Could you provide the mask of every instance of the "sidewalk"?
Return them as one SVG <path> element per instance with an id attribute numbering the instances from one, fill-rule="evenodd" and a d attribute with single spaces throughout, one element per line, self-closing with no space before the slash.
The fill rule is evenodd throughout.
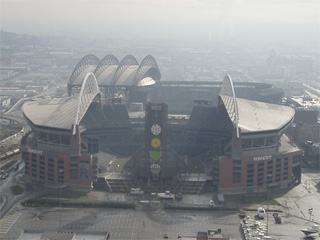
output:
<path id="1" fill-rule="evenodd" d="M 317 206 L 314 206 L 314 212 L 312 216 L 309 215 L 308 209 L 314 205 L 312 204 L 319 204 L 318 199 L 316 195 L 315 189 L 312 189 L 302 182 L 302 183 L 298 185 L 292 189 L 287 193 L 275 199 L 282 205 L 283 212 L 292 216 L 312 222 L 316 224 L 320 224 L 320 216 L 317 211 Z"/>
<path id="2" fill-rule="evenodd" d="M 236 207 L 240 209 L 250 209 L 255 210 L 259 207 L 263 207 L 265 210 L 269 209 L 269 212 L 277 211 L 278 212 L 280 211 L 282 215 L 292 216 L 298 218 L 317 224 L 320 224 L 320 216 L 317 212 L 316 207 L 314 210 L 314 214 L 311 216 L 309 215 L 308 208 L 314 204 L 318 202 L 317 198 L 312 190 L 308 189 L 305 184 L 302 183 L 298 185 L 287 191 L 285 190 L 278 190 L 270 195 L 270 199 L 271 198 L 277 201 L 281 205 L 271 205 L 253 204 L 243 203 L 241 196 L 234 196 L 230 195 L 225 196 L 226 200 L 225 207 Z"/>

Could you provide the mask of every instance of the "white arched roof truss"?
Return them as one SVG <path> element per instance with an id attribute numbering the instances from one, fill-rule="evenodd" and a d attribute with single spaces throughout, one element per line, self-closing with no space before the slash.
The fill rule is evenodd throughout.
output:
<path id="1" fill-rule="evenodd" d="M 76 114 L 73 127 L 73 135 L 77 134 L 76 133 L 76 127 L 79 123 L 89 107 L 92 102 L 96 96 L 100 94 L 99 89 L 95 75 L 91 72 L 88 72 L 84 80 L 80 91 Z"/>
<path id="2" fill-rule="evenodd" d="M 236 99 L 232 80 L 230 76 L 226 75 L 223 82 L 221 90 L 219 94 L 225 106 L 229 116 L 233 124 L 236 128 L 236 135 L 238 139 L 240 137 L 239 130 L 239 116 L 238 107 Z"/>

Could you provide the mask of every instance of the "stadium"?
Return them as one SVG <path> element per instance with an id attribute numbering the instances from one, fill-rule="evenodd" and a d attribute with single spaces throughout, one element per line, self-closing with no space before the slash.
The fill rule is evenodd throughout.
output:
<path id="1" fill-rule="evenodd" d="M 195 194 L 207 191 L 214 191 L 228 194 L 264 192 L 271 188 L 287 188 L 301 181 L 301 150 L 286 136 L 285 131 L 292 123 L 295 113 L 294 109 L 279 104 L 283 95 L 283 91 L 270 84 L 235 82 L 228 75 L 220 82 L 161 81 L 161 74 L 155 59 L 149 55 L 139 63 L 133 56 L 129 55 L 119 62 L 114 55 L 108 55 L 101 60 L 93 55 L 87 55 L 78 62 L 67 85 L 69 97 L 48 99 L 24 103 L 22 110 L 25 118 L 31 130 L 23 138 L 21 144 L 22 159 L 25 163 L 25 174 L 33 181 L 49 186 L 64 184 L 68 187 L 87 191 L 93 187 L 113 192 L 130 192 L 130 188 L 139 188 L 147 192 L 167 190 L 184 193 Z M 122 173 L 115 178 L 99 172 L 99 166 L 103 164 L 104 159 L 98 159 L 99 150 L 128 158 Z"/>

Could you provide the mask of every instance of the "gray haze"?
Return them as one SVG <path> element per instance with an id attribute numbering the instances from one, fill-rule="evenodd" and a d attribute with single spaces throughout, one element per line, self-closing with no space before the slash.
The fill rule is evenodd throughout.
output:
<path id="1" fill-rule="evenodd" d="M 36 35 L 52 35 L 87 36 L 125 38 L 135 38 L 203 41 L 207 42 L 231 40 L 244 41 L 261 41 L 278 43 L 285 41 L 291 43 L 297 43 L 301 42 L 313 44 L 319 42 L 320 0 L 173 0 L 50 0 L 1 0 L 1 29 L 18 33 L 24 33 Z"/>

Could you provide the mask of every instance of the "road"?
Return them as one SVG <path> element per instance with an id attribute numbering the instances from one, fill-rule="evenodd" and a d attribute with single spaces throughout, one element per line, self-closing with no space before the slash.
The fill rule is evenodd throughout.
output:
<path id="1" fill-rule="evenodd" d="M 22 130 L 18 132 L 17 133 L 10 136 L 5 139 L 1 140 L 1 144 L 2 152 L 5 152 L 14 149 L 19 148 L 20 146 L 21 139 L 24 134 L 23 130 Z"/>
<path id="2" fill-rule="evenodd" d="M 14 196 L 11 191 L 11 186 L 18 185 L 23 185 L 22 182 L 24 182 L 24 163 L 20 163 L 19 165 L 19 169 L 15 171 L 14 169 L 15 165 L 14 163 L 11 167 L 10 167 L 6 169 L 6 172 L 9 172 L 9 176 L 5 179 L 0 179 L 0 192 L 1 196 L 4 201 L 0 205 L 1 212 L 0 213 L 0 219 L 2 219 L 9 211 L 13 206 L 27 196 L 28 196 L 28 192 L 30 191 L 31 186 L 25 187 L 24 188 L 24 194 L 23 194 L 19 196 Z M 16 162 L 22 157 L 18 155 L 13 157 L 9 160 Z"/>

